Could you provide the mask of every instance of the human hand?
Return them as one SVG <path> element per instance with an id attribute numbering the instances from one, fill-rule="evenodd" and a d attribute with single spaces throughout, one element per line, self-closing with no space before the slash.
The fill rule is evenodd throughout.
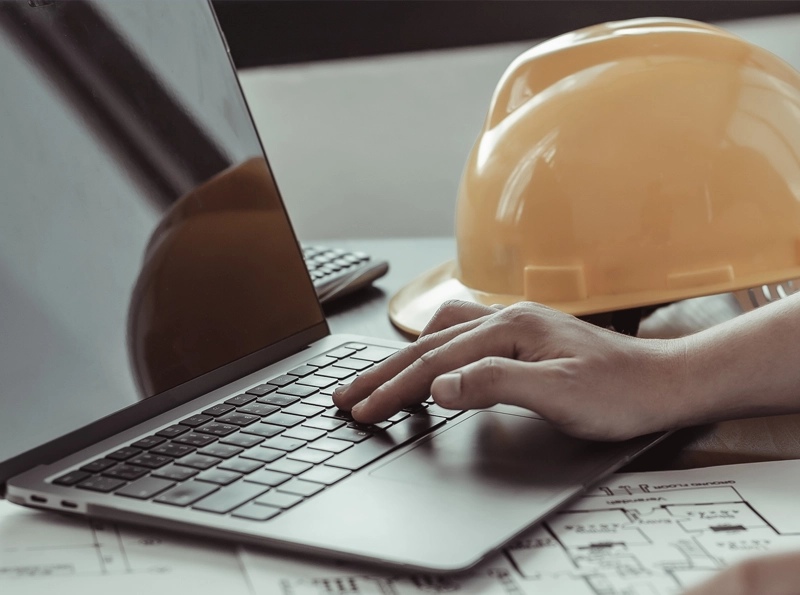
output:
<path id="1" fill-rule="evenodd" d="M 521 303 L 502 309 L 452 301 L 441 308 L 417 341 L 334 393 L 334 403 L 364 424 L 384 420 L 405 407 L 422 402 L 431 394 L 438 405 L 450 409 L 477 409 L 503 403 L 533 410 L 563 431 L 576 437 L 599 440 L 619 440 L 680 426 L 690 417 L 691 404 L 685 389 L 685 346 L 683 340 L 638 339 L 603 329 L 539 304 Z"/>
<path id="2" fill-rule="evenodd" d="M 686 592 L 685 595 L 797 595 L 800 591 L 800 553 L 790 553 L 748 560 L 738 564 L 720 573 L 707 582 Z"/>

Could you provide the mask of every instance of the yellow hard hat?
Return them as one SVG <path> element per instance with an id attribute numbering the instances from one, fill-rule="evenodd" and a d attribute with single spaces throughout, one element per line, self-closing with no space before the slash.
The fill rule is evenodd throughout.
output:
<path id="1" fill-rule="evenodd" d="M 486 121 L 466 164 L 458 195 L 456 222 L 457 258 L 419 277 L 391 299 L 390 317 L 399 328 L 417 335 L 444 300 L 459 299 L 490 305 L 530 300 L 579 316 L 671 302 L 687 298 L 732 291 L 800 277 L 800 74 L 778 57 L 721 29 L 693 21 L 659 18 L 607 23 L 559 36 L 522 54 L 507 69 L 495 90 Z"/>

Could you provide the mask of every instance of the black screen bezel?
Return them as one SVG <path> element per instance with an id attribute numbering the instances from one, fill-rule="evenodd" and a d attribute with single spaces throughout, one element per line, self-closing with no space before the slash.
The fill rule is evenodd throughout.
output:
<path id="1" fill-rule="evenodd" d="M 149 397 L 57 438 L 13 457 L 0 463 L 0 498 L 5 496 L 6 482 L 12 477 L 40 465 L 51 463 L 163 413 L 289 356 L 330 334 L 329 328 L 310 277 L 306 275 L 308 291 L 317 304 L 320 322 L 302 330 L 284 339 L 161 393 Z M 205 4 L 210 12 L 226 52 L 235 80 L 266 162 L 285 216 L 294 239 L 297 251 L 301 254 L 301 248 L 270 166 L 249 106 L 244 95 L 226 40 L 210 0 L 206 0 Z"/>

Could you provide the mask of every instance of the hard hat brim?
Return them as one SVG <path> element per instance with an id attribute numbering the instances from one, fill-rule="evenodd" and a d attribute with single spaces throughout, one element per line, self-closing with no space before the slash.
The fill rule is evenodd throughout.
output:
<path id="1" fill-rule="evenodd" d="M 455 260 L 451 260 L 425 273 L 402 288 L 391 298 L 388 309 L 391 322 L 402 331 L 415 336 L 419 335 L 443 303 L 452 300 L 458 300 L 490 306 L 495 304 L 510 305 L 524 300 L 523 296 L 496 294 L 477 291 L 465 286 L 457 277 L 458 266 Z M 691 298 L 730 292 L 800 278 L 800 267 L 737 278 L 732 281 L 678 289 L 656 290 L 627 294 L 597 296 L 574 302 L 549 303 L 545 305 L 575 316 L 581 316 L 645 306 L 664 304 Z"/>

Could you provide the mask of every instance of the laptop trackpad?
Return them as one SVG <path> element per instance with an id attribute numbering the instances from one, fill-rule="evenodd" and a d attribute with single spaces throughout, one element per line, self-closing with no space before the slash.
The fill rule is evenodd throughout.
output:
<path id="1" fill-rule="evenodd" d="M 548 490 L 583 484 L 600 470 L 618 461 L 631 446 L 627 444 L 592 442 L 566 436 L 541 419 L 489 410 L 478 412 L 438 434 L 420 442 L 412 449 L 389 461 L 372 472 L 373 477 L 416 484 L 451 488 L 459 486 L 482 492 L 502 492 L 542 488 Z"/>

